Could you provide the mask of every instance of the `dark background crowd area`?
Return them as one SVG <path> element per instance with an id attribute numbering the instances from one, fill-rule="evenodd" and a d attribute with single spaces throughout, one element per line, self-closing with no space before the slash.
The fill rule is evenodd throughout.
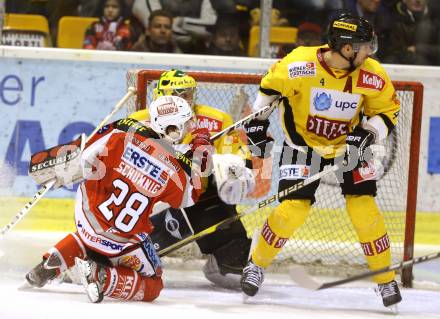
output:
<path id="1" fill-rule="evenodd" d="M 99 17 L 85 32 L 83 49 L 89 49 L 200 54 L 234 56 L 249 56 L 250 31 L 253 26 L 258 26 L 261 14 L 259 0 L 59 0 L 7 0 L 5 5 L 6 13 L 38 14 L 45 16 L 48 20 L 53 46 L 57 46 L 56 39 L 58 23 L 62 16 Z M 284 56 L 297 46 L 306 45 L 320 45 L 325 43 L 327 25 L 331 19 L 345 11 L 366 18 L 374 25 L 379 41 L 379 50 L 375 58 L 384 63 L 423 65 L 440 65 L 440 0 L 274 0 L 271 15 L 271 26 L 276 27 L 293 27 L 298 29 L 295 41 L 292 32 L 292 43 L 271 43 L 271 57 L 279 58 Z"/>

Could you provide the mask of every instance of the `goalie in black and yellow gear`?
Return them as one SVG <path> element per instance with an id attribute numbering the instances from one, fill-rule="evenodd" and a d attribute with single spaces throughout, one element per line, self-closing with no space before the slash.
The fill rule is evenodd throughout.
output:
<path id="1" fill-rule="evenodd" d="M 234 131 L 214 141 L 214 146 L 216 153 L 213 157 L 213 164 L 215 173 L 202 180 L 203 193 L 197 204 L 184 210 L 190 225 L 185 233 L 182 226 L 185 221 L 181 216 L 183 212 L 167 208 L 162 212 L 152 218 L 155 229 L 151 237 L 157 243 L 162 241 L 168 245 L 171 236 L 165 224 L 173 219 L 177 220 L 181 226 L 180 233 L 175 235 L 181 238 L 192 229 L 195 234 L 237 213 L 235 204 L 243 200 L 254 189 L 254 177 L 249 164 L 250 153 L 237 132 Z M 203 269 L 206 278 L 214 283 L 227 288 L 240 288 L 240 274 L 247 261 L 251 240 L 247 238 L 247 233 L 240 220 L 230 226 L 196 241 L 202 253 L 208 255 L 208 260 Z M 183 97 L 193 108 L 196 119 L 196 128 L 207 128 L 212 136 L 234 123 L 229 114 L 210 106 L 194 103 L 197 84 L 194 78 L 179 70 L 170 70 L 162 73 L 153 92 L 155 98 L 166 95 L 173 95 Z M 147 108 L 132 114 L 130 117 L 140 121 L 148 122 L 150 117 Z M 181 144 L 174 146 L 184 153 L 192 139 L 189 133 L 183 140 Z M 177 242 L 179 238 L 173 238 Z"/>
<path id="2" fill-rule="evenodd" d="M 387 267 L 391 262 L 390 243 L 383 217 L 374 200 L 377 191 L 375 178 L 359 179 L 359 166 L 373 165 L 368 146 L 386 138 L 396 124 L 400 106 L 392 83 L 382 66 L 370 57 L 377 51 L 377 41 L 371 24 L 365 19 L 348 15 L 342 15 L 330 23 L 328 45 L 316 47 L 299 47 L 271 67 L 261 81 L 259 94 L 254 104 L 254 111 L 280 97 L 279 109 L 281 124 L 285 137 L 284 145 L 280 161 L 279 192 L 323 170 L 325 165 L 333 165 L 347 154 L 351 160 L 342 175 L 341 189 L 346 201 L 347 210 L 371 270 Z M 280 205 L 275 208 L 265 222 L 248 264 L 242 273 L 242 290 L 249 295 L 255 295 L 263 281 L 264 269 L 268 267 L 286 242 L 305 221 L 314 202 L 319 180 L 281 199 Z M 393 271 L 373 277 L 382 295 L 384 305 L 389 306 L 398 303 L 401 299 Z M 367 121 L 361 123 L 363 116 Z"/>

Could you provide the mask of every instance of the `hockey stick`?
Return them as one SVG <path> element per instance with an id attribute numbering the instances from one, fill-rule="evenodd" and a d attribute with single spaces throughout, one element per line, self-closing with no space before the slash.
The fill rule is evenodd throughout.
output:
<path id="1" fill-rule="evenodd" d="M 286 196 L 328 175 L 332 172 L 335 172 L 340 169 L 340 165 L 334 165 L 332 167 L 314 175 L 308 179 L 302 180 L 298 183 L 279 192 L 255 204 L 244 211 L 223 220 L 199 232 L 163 249 L 158 251 L 159 256 L 164 256 L 190 243 L 200 239 L 215 232 L 215 231 L 223 229 L 227 227 L 231 224 L 245 216 L 253 212 L 269 205 L 277 200 Z"/>
<path id="2" fill-rule="evenodd" d="M 56 179 L 51 179 L 44 184 L 34 195 L 30 201 L 20 210 L 20 212 L 13 217 L 12 221 L 5 226 L 0 230 L 0 239 L 17 224 L 24 216 L 28 214 L 32 207 L 41 200 L 44 196 L 53 186 L 56 182 Z M 132 87 L 129 87 L 127 92 L 122 99 L 118 102 L 110 113 L 99 123 L 86 140 L 86 143 L 92 138 L 101 127 L 105 125 L 110 118 L 123 106 L 130 97 L 136 93 L 136 89 Z"/>
<path id="3" fill-rule="evenodd" d="M 320 283 L 316 281 L 308 274 L 303 266 L 298 265 L 292 266 L 289 270 L 289 274 L 292 280 L 297 283 L 301 287 L 313 290 L 320 290 L 329 288 L 341 285 L 362 279 L 387 272 L 410 267 L 416 264 L 432 260 L 440 257 L 440 252 L 439 252 L 415 258 L 405 261 L 386 267 L 377 270 L 369 271 L 347 278 L 330 282 L 324 283 Z"/>
<path id="4" fill-rule="evenodd" d="M 224 135 L 225 135 L 238 128 L 242 126 L 248 122 L 268 112 L 272 109 L 277 106 L 276 100 L 269 105 L 265 106 L 257 111 L 251 114 L 236 122 L 232 125 L 219 132 L 215 134 L 211 137 L 211 141 L 213 141 Z"/>

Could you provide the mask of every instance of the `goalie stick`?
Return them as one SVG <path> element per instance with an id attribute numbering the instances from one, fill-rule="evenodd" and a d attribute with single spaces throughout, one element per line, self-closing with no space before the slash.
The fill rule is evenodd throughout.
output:
<path id="1" fill-rule="evenodd" d="M 32 207 L 43 198 L 46 193 L 53 187 L 56 182 L 56 179 L 51 179 L 44 184 L 34 195 L 30 201 L 20 210 L 20 212 L 13 217 L 12 221 L 5 226 L 0 230 L 0 239 L 17 224 L 24 216 L 28 214 Z M 127 92 L 121 100 L 117 103 L 113 109 L 96 127 L 88 137 L 86 143 L 92 138 L 101 127 L 105 125 L 110 118 L 123 106 L 130 97 L 136 93 L 136 89 L 133 87 L 129 87 Z"/>
<path id="2" fill-rule="evenodd" d="M 286 196 L 328 175 L 333 172 L 335 172 L 340 169 L 340 165 L 335 165 L 330 168 L 326 169 L 321 172 L 314 175 L 307 179 L 302 180 L 298 183 L 279 192 L 255 204 L 244 211 L 223 220 L 203 230 L 176 243 L 158 251 L 159 256 L 164 256 L 190 243 L 200 239 L 215 232 L 215 231 L 226 228 L 231 224 L 249 214 L 271 204 L 277 200 Z"/>
<path id="3" fill-rule="evenodd" d="M 341 285 L 362 279 L 391 271 L 407 268 L 420 263 L 429 261 L 440 257 L 440 252 L 436 252 L 431 254 L 415 258 L 388 266 L 377 270 L 369 271 L 343 279 L 325 283 L 320 283 L 316 281 L 308 274 L 303 266 L 298 265 L 292 266 L 289 270 L 289 274 L 292 280 L 297 283 L 301 287 L 306 288 L 312 290 L 320 290 L 329 288 Z"/>

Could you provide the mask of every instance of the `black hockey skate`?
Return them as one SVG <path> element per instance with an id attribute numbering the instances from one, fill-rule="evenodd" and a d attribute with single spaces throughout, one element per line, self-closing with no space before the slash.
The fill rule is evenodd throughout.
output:
<path id="1" fill-rule="evenodd" d="M 254 264 L 251 259 L 247 264 L 243 270 L 241 281 L 241 286 L 242 290 L 246 295 L 251 296 L 255 296 L 263 282 L 264 278 L 264 269 Z"/>
<path id="2" fill-rule="evenodd" d="M 389 282 L 384 284 L 378 284 L 377 292 L 381 295 L 384 307 L 389 307 L 395 305 L 401 301 L 402 299 L 398 286 L 397 281 L 393 280 Z"/>
<path id="3" fill-rule="evenodd" d="M 48 282 L 56 277 L 56 270 L 54 269 L 49 269 L 45 268 L 46 262 L 46 260 L 44 260 L 36 266 L 28 273 L 27 273 L 25 277 L 27 282 L 30 286 L 40 288 L 44 286 Z"/>

